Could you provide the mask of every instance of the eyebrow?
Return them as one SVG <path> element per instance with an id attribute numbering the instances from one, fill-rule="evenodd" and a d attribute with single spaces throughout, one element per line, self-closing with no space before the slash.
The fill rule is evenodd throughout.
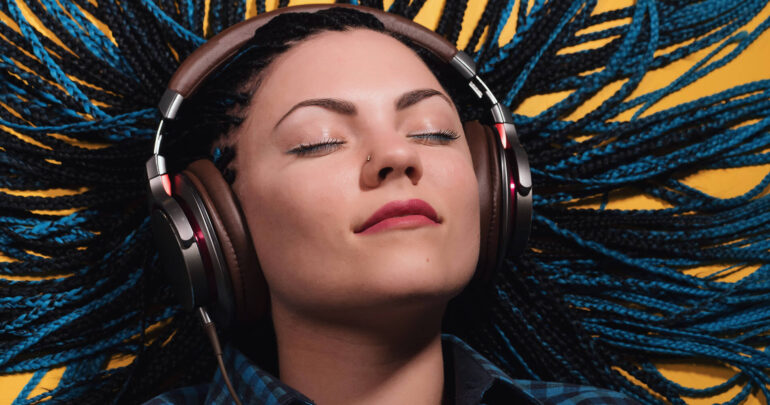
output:
<path id="1" fill-rule="evenodd" d="M 302 101 L 296 104 L 286 113 L 279 119 L 274 128 L 278 126 L 286 117 L 299 108 L 311 106 L 317 106 L 344 115 L 357 115 L 357 110 L 354 104 L 350 101 L 332 98 L 319 98 L 315 99 L 310 99 Z M 446 95 L 434 89 L 425 88 L 427 89 L 418 89 L 409 91 L 401 95 L 395 102 L 395 109 L 399 111 L 403 110 L 427 98 L 434 96 L 439 96 L 447 102 L 454 110 L 454 104 Z"/>

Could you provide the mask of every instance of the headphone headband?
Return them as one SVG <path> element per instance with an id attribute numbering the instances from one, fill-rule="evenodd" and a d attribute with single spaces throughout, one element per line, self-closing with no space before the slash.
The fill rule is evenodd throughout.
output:
<path id="1" fill-rule="evenodd" d="M 387 31 L 402 35 L 432 52 L 443 61 L 455 65 L 464 71 L 463 75 L 467 80 L 475 76 L 475 63 L 465 54 L 453 62 L 458 52 L 456 48 L 444 38 L 432 31 L 401 16 L 368 7 L 343 4 L 315 4 L 281 8 L 262 14 L 232 26 L 213 37 L 187 57 L 172 77 L 160 102 L 159 107 L 164 119 L 173 119 L 182 101 L 194 93 L 202 82 L 223 63 L 236 53 L 238 49 L 252 37 L 255 31 L 277 16 L 285 13 L 306 12 L 313 12 L 334 7 L 350 8 L 371 14 L 383 23 Z"/>

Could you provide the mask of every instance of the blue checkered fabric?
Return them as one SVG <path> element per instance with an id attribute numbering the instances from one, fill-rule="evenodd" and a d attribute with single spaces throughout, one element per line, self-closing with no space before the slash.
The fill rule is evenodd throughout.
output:
<path id="1" fill-rule="evenodd" d="M 442 334 L 442 344 L 445 372 L 445 384 L 449 385 L 456 405 L 547 404 L 580 405 L 602 404 L 609 405 L 638 403 L 620 393 L 593 387 L 561 383 L 511 379 L 500 369 L 457 337 L 449 334 Z M 252 363 L 236 349 L 228 346 L 224 351 L 224 362 L 235 390 L 244 405 L 310 405 L 314 402 Z M 178 389 L 163 394 L 148 401 L 145 405 L 172 405 L 212 404 L 221 405 L 234 403 L 223 381 L 221 373 L 218 369 L 211 383 Z"/>

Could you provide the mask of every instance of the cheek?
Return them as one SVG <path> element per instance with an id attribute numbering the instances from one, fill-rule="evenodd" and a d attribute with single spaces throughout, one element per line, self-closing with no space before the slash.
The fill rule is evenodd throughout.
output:
<path id="1" fill-rule="evenodd" d="M 293 167 L 276 170 L 268 165 L 259 165 L 270 176 L 244 176 L 239 196 L 246 216 L 260 263 L 272 293 L 280 292 L 284 286 L 301 285 L 307 280 L 315 278 L 314 274 L 322 263 L 329 264 L 336 257 L 344 257 L 341 242 L 348 238 L 349 221 L 345 213 L 349 212 L 352 196 L 349 190 L 355 190 L 354 182 L 358 180 L 350 177 L 350 170 L 301 170 Z"/>
<path id="2" fill-rule="evenodd" d="M 435 167 L 431 169 L 437 173 L 437 181 L 438 185 L 442 190 L 446 190 L 446 195 L 451 198 L 448 202 L 456 212 L 462 214 L 459 218 L 468 219 L 464 223 L 473 228 L 473 218 L 478 222 L 479 212 L 478 182 L 473 167 L 469 152 L 460 150 L 450 164 L 446 164 L 445 162 L 437 161 Z M 475 228 L 478 228 L 477 223 Z"/>
<path id="3" fill-rule="evenodd" d="M 331 223 L 339 213 L 333 208 L 339 206 L 340 200 L 344 200 L 343 190 L 339 186 L 341 179 L 336 181 L 321 177 L 302 176 L 284 180 L 273 178 L 252 185 L 253 193 L 254 209 L 251 216 L 258 231 L 278 232 L 282 235 L 293 233 L 301 236 Z"/>
<path id="4" fill-rule="evenodd" d="M 458 210 L 464 214 L 459 217 L 457 226 L 460 237 L 454 240 L 454 245 L 452 249 L 456 254 L 453 259 L 458 263 L 457 271 L 460 273 L 460 277 L 463 281 L 462 286 L 467 285 L 474 273 L 478 262 L 479 254 L 481 248 L 480 243 L 480 212 L 478 192 L 478 184 L 472 166 L 468 170 L 464 170 L 462 174 L 458 173 L 457 178 L 463 180 L 462 185 L 456 194 Z"/>
<path id="5" fill-rule="evenodd" d="M 451 165 L 437 160 L 433 169 L 438 175 L 436 176 L 439 193 L 443 198 L 448 211 L 445 223 L 449 228 L 449 237 L 446 248 L 449 260 L 448 265 L 469 277 L 475 268 L 479 252 L 480 230 L 480 215 L 478 183 L 469 154 L 459 153 L 458 158 L 453 160 Z"/>

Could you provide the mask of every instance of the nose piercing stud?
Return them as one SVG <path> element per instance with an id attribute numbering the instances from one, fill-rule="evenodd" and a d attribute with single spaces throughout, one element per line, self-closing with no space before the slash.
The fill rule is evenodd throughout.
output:
<path id="1" fill-rule="evenodd" d="M 366 161 L 367 159 L 367 162 L 371 160 L 371 155 L 368 155 Z"/>

